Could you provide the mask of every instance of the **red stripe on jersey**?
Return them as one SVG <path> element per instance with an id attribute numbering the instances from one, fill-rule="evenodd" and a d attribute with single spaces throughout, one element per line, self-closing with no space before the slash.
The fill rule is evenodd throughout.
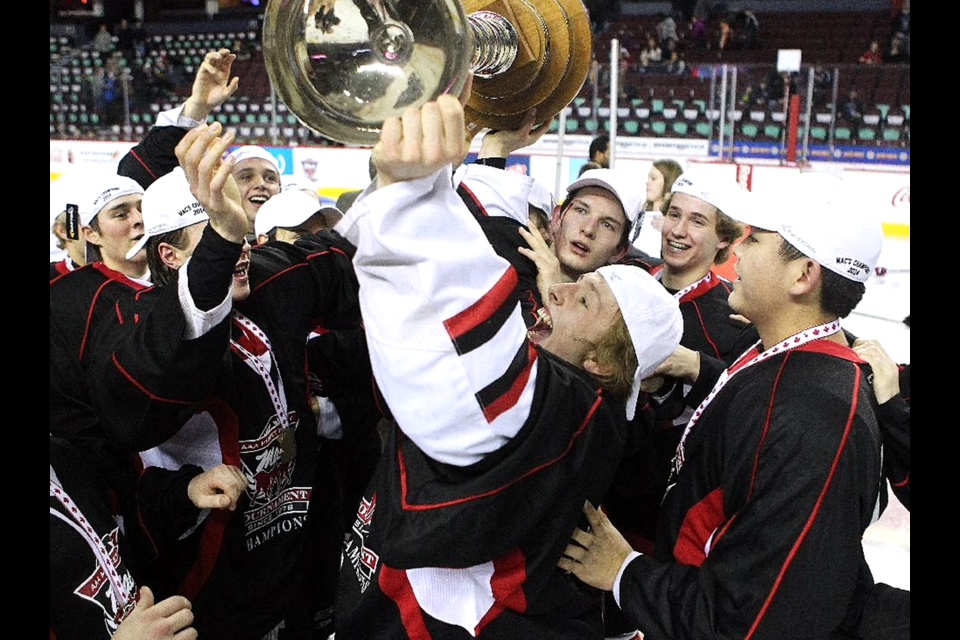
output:
<path id="1" fill-rule="evenodd" d="M 145 395 L 153 400 L 175 404 L 188 404 L 190 402 L 173 399 L 160 397 L 152 393 L 131 376 L 127 370 L 117 361 L 116 354 L 111 354 L 111 361 L 121 374 L 125 378 Z"/>
<path id="2" fill-rule="evenodd" d="M 858 407 L 857 396 L 861 375 L 861 369 L 857 366 L 853 366 L 854 378 L 852 387 L 853 391 L 850 400 L 850 410 L 831 466 L 816 502 L 802 530 L 793 544 L 775 579 L 774 583 L 744 640 L 749 640 L 755 632 L 779 587 L 784 575 L 792 562 L 800 545 L 811 528 L 830 486 L 840 458 L 845 446 Z M 829 341 L 819 340 L 818 342 L 834 345 L 849 352 L 854 353 L 851 349 Z M 831 352 L 835 350 L 828 347 L 824 349 L 812 349 L 823 352 Z"/>
<path id="3" fill-rule="evenodd" d="M 157 179 L 158 177 L 155 173 L 144 161 L 141 157 L 137 154 L 135 149 L 131 149 L 129 153 L 143 168 L 147 172 L 151 178 Z"/>
<path id="4" fill-rule="evenodd" d="M 493 421 L 500 415 L 512 407 L 516 405 L 529 379 L 532 369 L 533 364 L 537 358 L 537 353 L 533 343 L 529 341 L 527 343 L 527 361 L 522 369 L 517 375 L 507 392 L 502 395 L 493 402 L 482 408 L 482 411 L 488 423 Z"/>
<path id="5" fill-rule="evenodd" d="M 378 581 L 381 591 L 397 605 L 404 630 L 410 640 L 431 640 L 431 636 L 428 631 L 420 608 L 405 571 L 392 568 L 382 563 L 378 576 Z"/>
<path id="6" fill-rule="evenodd" d="M 87 316 L 80 348 L 78 355 L 78 360 L 82 361 L 93 315 L 97 300 L 103 289 L 111 282 L 108 280 L 101 284 L 97 289 L 92 299 L 88 309 Z"/>
<path id="7" fill-rule="evenodd" d="M 407 501 L 407 470 L 400 439 L 397 443 L 397 454 L 400 474 L 401 492 L 401 504 L 403 509 L 417 511 L 441 508 L 467 502 L 496 494 L 502 491 L 545 468 L 549 467 L 569 454 L 576 440 L 584 431 L 603 399 L 598 393 L 598 397 L 588 411 L 581 424 L 572 435 L 564 451 L 554 458 L 532 468 L 518 476 L 493 489 L 464 497 L 439 503 L 413 504 Z"/>
<path id="8" fill-rule="evenodd" d="M 492 594 L 495 601 L 493 606 L 488 610 L 475 629 L 475 635 L 479 636 L 482 629 L 505 609 L 522 613 L 526 611 L 527 603 L 523 588 L 527 575 L 524 555 L 519 549 L 515 549 L 493 561 L 494 571 L 491 581 Z"/>
<path id="9" fill-rule="evenodd" d="M 689 509 L 681 525 L 674 547 L 674 556 L 680 563 L 693 566 L 700 566 L 706 557 L 706 545 L 714 531 L 724 522 L 725 518 L 722 505 L 723 501 L 723 494 L 722 489 L 718 488 L 708 494 Z"/>
<path id="10" fill-rule="evenodd" d="M 489 217 L 489 216 L 479 199 L 471 189 L 465 184 L 462 181 L 458 186 L 458 191 L 463 191 L 459 194 L 464 202 L 475 216 Z M 470 197 L 468 202 L 465 197 Z"/>
<path id="11" fill-rule="evenodd" d="M 698 304 L 694 301 L 691 301 L 699 322 L 703 335 L 711 347 L 713 352 L 712 354 L 714 357 L 721 358 L 721 355 L 706 325 Z"/>
<path id="12" fill-rule="evenodd" d="M 485 321 L 513 295 L 518 279 L 516 272 L 511 266 L 504 273 L 495 285 L 476 302 L 472 305 L 444 322 L 445 327 L 451 339 L 455 340 L 470 330 L 480 325 Z"/>

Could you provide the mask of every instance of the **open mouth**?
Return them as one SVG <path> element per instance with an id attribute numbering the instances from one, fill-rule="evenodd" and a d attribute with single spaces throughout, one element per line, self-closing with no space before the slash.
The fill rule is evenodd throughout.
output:
<path id="1" fill-rule="evenodd" d="M 533 326 L 528 329 L 528 338 L 535 343 L 538 343 L 547 337 L 552 333 L 553 326 L 552 319 L 549 312 L 546 307 L 540 307 L 537 311 L 538 320 Z"/>
<path id="2" fill-rule="evenodd" d="M 247 277 L 248 273 L 249 264 L 250 264 L 248 260 L 243 260 L 245 261 L 238 262 L 234 269 L 233 274 L 234 279 L 243 279 Z"/>

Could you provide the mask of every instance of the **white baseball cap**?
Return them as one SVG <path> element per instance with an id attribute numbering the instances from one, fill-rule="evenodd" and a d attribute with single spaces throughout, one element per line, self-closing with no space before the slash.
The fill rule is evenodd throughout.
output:
<path id="1" fill-rule="evenodd" d="M 282 191 L 286 191 L 292 189 L 298 189 L 311 192 L 319 196 L 316 183 L 303 176 L 297 175 L 284 176 L 282 183 Z"/>
<path id="2" fill-rule="evenodd" d="M 678 300 L 672 295 L 653 277 L 640 267 L 627 265 L 607 265 L 596 270 L 604 278 L 616 298 L 633 344 L 638 363 L 626 409 L 627 420 L 633 420 L 642 380 L 650 375 L 678 347 L 683 331 L 683 323 Z"/>
<path id="3" fill-rule="evenodd" d="M 228 157 L 233 157 L 236 161 L 235 167 L 241 162 L 248 159 L 257 158 L 268 161 L 280 175 L 281 171 L 277 158 L 271 154 L 265 149 L 256 145 L 246 145 L 237 148 L 228 154 Z"/>
<path id="4" fill-rule="evenodd" d="M 673 193 L 683 193 L 699 199 L 713 206 L 723 213 L 738 220 L 738 212 L 750 206 L 750 192 L 742 189 L 734 179 L 724 180 L 712 175 L 708 175 L 701 171 L 693 169 L 684 172 L 675 180 L 670 190 Z"/>
<path id="5" fill-rule="evenodd" d="M 142 249 L 150 238 L 209 220 L 209 216 L 190 191 L 190 187 L 182 168 L 176 167 L 170 172 L 159 178 L 148 187 L 143 195 L 141 208 L 145 233 L 125 256 L 129 260 Z"/>
<path id="6" fill-rule="evenodd" d="M 876 267 L 883 245 L 882 223 L 876 213 L 867 210 L 841 178 L 824 172 L 803 172 L 789 175 L 784 185 L 771 195 L 757 198 L 756 206 L 743 208 L 741 217 L 731 216 L 750 226 L 778 233 L 799 251 L 818 262 L 821 266 L 851 280 L 865 282 Z"/>
<path id="7" fill-rule="evenodd" d="M 594 186 L 603 188 L 613 193 L 623 208 L 627 218 L 631 224 L 635 222 L 640 214 L 646 198 L 646 186 L 644 180 L 639 180 L 632 174 L 624 170 L 601 168 L 586 171 L 567 187 L 567 198 L 575 190 L 588 186 Z"/>
<path id="8" fill-rule="evenodd" d="M 105 206 L 117 198 L 134 194 L 141 195 L 145 193 L 142 186 L 134 180 L 128 177 L 115 174 L 101 174 L 90 178 L 84 189 L 78 207 L 81 226 L 88 226 L 92 221 Z"/>
<path id="9" fill-rule="evenodd" d="M 267 234 L 275 228 L 294 228 L 300 225 L 316 214 L 323 211 L 329 211 L 342 217 L 342 212 L 334 206 L 319 203 L 318 199 L 299 189 L 290 189 L 282 192 L 272 197 L 262 205 L 255 218 L 255 232 L 258 236 Z"/>
<path id="10" fill-rule="evenodd" d="M 552 191 L 544 184 L 540 181 L 535 179 L 528 196 L 528 204 L 545 213 L 548 220 L 552 219 L 554 209 L 557 203 Z"/>

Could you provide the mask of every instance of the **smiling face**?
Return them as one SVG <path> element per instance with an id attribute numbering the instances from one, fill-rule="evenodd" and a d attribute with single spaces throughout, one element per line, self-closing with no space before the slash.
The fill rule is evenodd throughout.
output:
<path id="1" fill-rule="evenodd" d="M 165 264 L 172 269 L 179 269 L 193 253 L 201 238 L 204 230 L 209 225 L 207 220 L 184 228 L 184 236 L 179 246 L 166 243 L 160 243 L 159 251 Z M 235 265 L 233 276 L 232 300 L 237 303 L 247 298 L 251 291 L 248 274 L 250 262 L 251 245 L 244 239 L 241 255 Z"/>
<path id="2" fill-rule="evenodd" d="M 559 220 L 555 238 L 555 252 L 565 275 L 572 280 L 583 274 L 591 272 L 622 257 L 628 247 L 623 236 L 628 223 L 622 206 L 617 198 L 609 191 L 600 187 L 588 186 L 577 190 L 570 198 L 570 204 L 565 206 Z"/>
<path id="3" fill-rule="evenodd" d="M 546 305 L 552 325 L 550 333 L 538 342 L 542 347 L 561 358 L 578 366 L 583 366 L 585 360 L 592 355 L 601 338 L 609 331 L 617 317 L 619 306 L 613 293 L 603 276 L 597 273 L 588 273 L 573 283 L 551 285 Z"/>
<path id="4" fill-rule="evenodd" d="M 719 250 L 729 245 L 729 241 L 719 239 L 717 232 L 718 209 L 699 198 L 684 193 L 674 193 L 663 219 L 661 249 L 661 255 L 664 261 L 664 284 L 673 289 L 679 289 L 705 276 L 713 264 Z"/>
<path id="5" fill-rule="evenodd" d="M 269 162 L 261 158 L 248 158 L 236 164 L 232 172 L 240 191 L 243 207 L 249 222 L 249 231 L 254 232 L 254 220 L 259 209 L 270 197 L 281 192 L 280 176 L 275 167 Z"/>
<path id="6" fill-rule="evenodd" d="M 108 267 L 134 277 L 142 276 L 146 269 L 146 257 L 143 251 L 139 252 L 130 260 L 125 259 L 126 254 L 136 243 L 145 231 L 140 210 L 142 195 L 132 194 L 116 198 L 105 205 L 96 215 L 96 226 L 83 226 L 83 234 L 86 241 L 99 247 L 101 259 Z"/>

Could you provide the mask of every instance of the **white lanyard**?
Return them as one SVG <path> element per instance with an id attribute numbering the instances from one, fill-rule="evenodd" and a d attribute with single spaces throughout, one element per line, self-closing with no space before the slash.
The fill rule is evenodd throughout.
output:
<path id="1" fill-rule="evenodd" d="M 59 483 L 52 465 L 50 465 L 50 495 L 55 498 L 61 503 L 72 520 L 58 510 L 51 507 L 50 513 L 66 523 L 79 533 L 91 549 L 97 559 L 99 567 L 105 572 L 117 606 L 115 621 L 119 624 L 136 605 L 135 596 L 127 591 L 123 585 L 123 581 L 118 572 L 119 560 L 119 549 L 116 554 L 116 561 L 108 552 L 100 537 L 83 515 L 78 507 Z"/>
<path id="2" fill-rule="evenodd" d="M 233 318 L 241 327 L 247 330 L 247 335 L 260 340 L 266 350 L 264 356 L 255 355 L 242 346 L 238 341 L 231 339 L 232 346 L 243 355 L 246 363 L 259 374 L 267 389 L 278 419 L 284 429 L 289 428 L 286 399 L 283 390 L 283 384 L 278 369 L 277 376 L 277 382 L 275 383 L 271 374 L 272 352 L 271 344 L 265 333 L 254 323 L 238 311 L 233 309 Z"/>
<path id="3" fill-rule="evenodd" d="M 677 300 L 681 300 L 686 294 L 700 286 L 703 283 L 709 283 L 712 279 L 712 272 L 708 271 L 706 275 L 700 279 L 678 291 L 673 295 Z M 663 269 L 661 269 L 654 274 L 656 279 L 662 282 Z"/>
<path id="4" fill-rule="evenodd" d="M 678 445 L 674 462 L 674 472 L 678 473 L 684 462 L 684 449 L 685 441 L 692 428 L 706 408 L 730 379 L 737 373 L 774 355 L 797 348 L 815 340 L 823 339 L 838 332 L 840 328 L 839 318 L 821 325 L 803 330 L 790 336 L 784 340 L 760 353 L 756 351 L 761 342 L 759 341 L 739 357 L 737 361 L 723 372 L 708 395 L 696 409 L 688 422 Z"/>

